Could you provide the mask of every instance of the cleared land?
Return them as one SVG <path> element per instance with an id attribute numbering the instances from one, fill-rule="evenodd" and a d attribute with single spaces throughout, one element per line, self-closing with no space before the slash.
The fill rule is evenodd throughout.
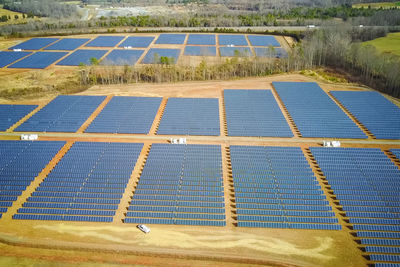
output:
<path id="1" fill-rule="evenodd" d="M 369 45 L 375 46 L 377 50 L 382 53 L 390 53 L 392 54 L 400 57 L 400 33 L 390 33 L 385 37 L 383 37 L 372 40 L 364 43 L 364 44 Z"/>
<path id="2" fill-rule="evenodd" d="M 378 2 L 376 3 L 365 3 L 353 4 L 352 7 L 355 8 L 368 8 L 370 7 L 376 9 L 382 8 L 385 9 L 396 8 L 400 8 L 400 2 Z"/>
<path id="3" fill-rule="evenodd" d="M 4 22 L 0 22 L 0 26 L 5 25 L 11 24 L 15 24 L 26 23 L 28 19 L 27 18 L 23 18 L 23 13 L 16 12 L 0 8 L 0 17 L 4 16 L 4 15 L 8 17 L 8 21 Z M 18 16 L 18 18 L 14 17 L 17 16 Z"/>

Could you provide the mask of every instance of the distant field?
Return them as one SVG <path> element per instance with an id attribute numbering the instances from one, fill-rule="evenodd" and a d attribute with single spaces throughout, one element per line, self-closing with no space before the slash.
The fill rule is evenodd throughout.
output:
<path id="1" fill-rule="evenodd" d="M 0 22 L 0 25 L 13 24 L 17 24 L 22 23 L 27 21 L 27 19 L 25 18 L 23 18 L 23 14 L 21 13 L 8 10 L 1 8 L 0 9 L 0 17 L 4 16 L 5 15 L 9 18 L 7 22 Z M 19 16 L 18 17 L 18 19 L 15 18 L 15 15 Z M 1 5 L 0 7 L 2 7 Z"/>
<path id="2" fill-rule="evenodd" d="M 366 42 L 363 44 L 369 44 L 374 46 L 378 49 L 377 50 L 383 53 L 391 53 L 395 55 L 400 56 L 400 32 L 396 33 L 390 33 L 385 37 L 378 38 L 371 41 Z"/>
<path id="3" fill-rule="evenodd" d="M 368 8 L 369 6 L 372 8 L 377 8 L 375 9 L 382 8 L 386 9 L 393 8 L 400 8 L 400 2 L 382 2 L 378 3 L 365 3 L 353 4 L 352 8 L 362 8 L 360 7 Z"/>

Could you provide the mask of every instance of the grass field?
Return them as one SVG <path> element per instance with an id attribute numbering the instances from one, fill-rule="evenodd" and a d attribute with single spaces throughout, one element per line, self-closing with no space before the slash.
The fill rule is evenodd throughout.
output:
<path id="1" fill-rule="evenodd" d="M 385 37 L 378 38 L 364 43 L 365 44 L 367 44 L 375 46 L 378 51 L 384 53 L 391 53 L 400 57 L 400 32 L 398 33 L 390 33 Z"/>
<path id="2" fill-rule="evenodd" d="M 23 18 L 23 14 L 21 13 L 8 10 L 2 8 L 1 4 L 0 6 L 0 17 L 4 16 L 5 15 L 9 18 L 7 22 L 0 22 L 0 27 L 1 25 L 14 24 L 18 24 L 26 22 L 28 20 L 25 18 Z M 18 17 L 18 19 L 15 18 L 15 15 L 19 16 Z"/>
<path id="3" fill-rule="evenodd" d="M 377 9 L 381 8 L 385 9 L 394 8 L 400 8 L 400 2 L 379 2 L 377 3 L 365 3 L 353 4 L 352 7 L 355 8 L 367 8 L 369 7 Z"/>

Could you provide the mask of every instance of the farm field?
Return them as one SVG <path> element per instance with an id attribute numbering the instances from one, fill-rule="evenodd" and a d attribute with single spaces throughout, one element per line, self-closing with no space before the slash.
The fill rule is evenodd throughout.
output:
<path id="1" fill-rule="evenodd" d="M 38 176 L 22 192 L 13 205 L 3 212 L 0 222 L 0 239 L 7 244 L 0 245 L 1 254 L 7 256 L 4 260 L 12 262 L 17 258 L 72 263 L 83 262 L 89 265 L 93 262 L 106 264 L 121 263 L 164 266 L 166 260 L 171 266 L 188 264 L 192 266 L 240 266 L 245 263 L 278 266 L 364 266 L 371 263 L 368 254 L 359 249 L 366 247 L 355 242 L 360 239 L 353 236 L 355 232 L 331 191 L 329 184 L 319 173 L 317 166 L 306 151 L 310 149 L 323 159 L 323 153 L 336 148 L 321 148 L 323 137 L 316 135 L 301 137 L 302 133 L 310 133 L 310 129 L 297 128 L 302 118 L 294 116 L 297 111 L 304 114 L 283 92 L 290 81 L 310 86 L 313 79 L 302 75 L 294 74 L 230 81 L 190 82 L 153 85 L 145 84 L 94 86 L 72 97 L 56 98 L 58 102 L 48 104 L 55 96 L 51 96 L 21 101 L 2 101 L 3 104 L 39 105 L 25 111 L 26 117 L 20 112 L 15 116 L 18 123 L 0 134 L 2 140 L 18 139 L 21 131 L 34 131 L 34 127 L 43 127 L 49 130 L 39 130 L 39 142 L 33 142 L 38 146 L 43 142 L 50 144 L 48 159 L 60 146 L 64 146 L 48 164 Z M 170 225 L 160 225 L 138 215 L 147 216 L 148 212 L 134 210 L 140 202 L 144 203 L 140 196 L 153 197 L 154 192 L 149 190 L 158 164 L 165 163 L 163 168 L 171 168 L 167 161 L 174 160 L 179 167 L 179 145 L 168 144 L 169 138 L 183 136 L 159 132 L 159 127 L 164 119 L 173 128 L 182 120 L 185 127 L 197 129 L 198 125 L 191 118 L 198 116 L 190 110 L 190 105 L 181 105 L 177 114 L 176 107 L 172 98 L 193 100 L 201 98 L 206 102 L 200 109 L 219 119 L 219 132 L 218 136 L 186 135 L 189 150 L 186 157 L 203 164 L 210 176 L 208 187 L 215 196 L 206 196 L 225 206 L 212 217 L 218 223 L 223 215 L 225 226 Z M 242 226 L 251 225 L 255 215 L 241 214 L 249 209 L 245 199 L 247 187 L 242 179 L 234 178 L 243 167 L 238 163 L 245 160 L 247 153 L 254 153 L 252 161 L 262 164 L 262 158 L 256 152 L 263 146 L 267 146 L 271 157 L 278 151 L 289 151 L 298 169 L 304 169 L 303 178 L 299 177 L 299 181 L 313 180 L 312 187 L 304 184 L 303 194 L 310 192 L 317 197 L 313 203 L 322 207 L 331 207 L 333 211 L 305 212 L 324 215 L 322 226 L 312 218 L 309 224 L 314 229 L 295 229 L 291 227 L 305 227 L 303 223 L 271 223 L 270 228 Z M 103 152 L 99 165 L 121 161 L 125 162 L 123 151 L 129 151 L 129 159 L 137 161 L 129 169 L 126 187 L 107 186 L 108 194 L 122 198 L 117 208 L 110 204 L 100 204 L 111 209 L 102 211 L 104 215 L 87 215 L 88 219 L 103 218 L 111 222 L 58 221 L 62 216 L 41 214 L 34 220 L 21 219 L 31 215 L 27 211 L 45 212 L 49 207 L 35 208 L 40 198 L 53 193 L 49 189 L 64 176 L 69 163 L 84 155 L 79 153 L 82 148 L 86 151 L 83 162 L 90 162 L 103 147 L 108 147 L 110 152 Z M 319 83 L 319 94 L 313 93 L 315 97 L 324 99 L 324 106 L 346 116 L 350 123 L 365 135 L 362 139 L 340 138 L 343 147 L 354 149 L 373 148 L 395 173 L 400 171 L 385 153 L 391 149 L 395 153 L 400 147 L 398 140 L 372 138 L 375 126 L 366 123 L 367 129 L 354 120 L 354 115 L 362 117 L 354 103 L 345 101 L 346 92 L 362 93 L 365 89 L 344 85 Z M 240 109 L 250 109 L 261 114 L 281 113 L 281 117 L 263 124 L 264 129 L 270 124 L 287 125 L 282 132 L 270 134 L 264 130 L 266 136 L 251 136 L 254 122 L 240 117 Z M 142 133 L 124 134 L 121 129 L 140 97 L 146 97 L 151 105 L 138 107 L 141 113 L 152 105 L 150 115 L 142 125 L 146 130 Z M 63 115 L 73 104 L 78 111 L 95 95 L 99 101 L 77 113 L 67 112 L 70 116 Z M 135 226 L 139 219 L 151 227 L 151 233 L 145 236 Z M 229 131 L 232 124 L 239 130 L 246 129 L 250 136 L 233 136 Z M 222 165 L 213 165 L 219 161 L 203 161 L 196 158 L 197 152 L 219 160 Z M 102 181 L 101 174 L 95 168 L 91 173 L 101 175 L 86 180 L 87 185 Z M 164 151 L 175 146 L 177 150 L 160 162 Z M 44 122 L 53 114 L 58 118 L 48 129 Z M 338 99 L 348 108 L 356 108 L 352 116 L 337 103 Z M 189 174 L 182 180 L 187 188 L 194 186 Z M 123 112 L 125 118 L 116 121 L 111 118 L 115 112 Z M 181 195 L 200 203 L 205 196 Z M 328 116 L 316 107 L 310 107 L 308 111 Z M 184 215 L 192 208 L 179 209 L 175 216 Z M 157 191 L 172 193 L 172 186 L 165 186 Z M 285 218 L 292 221 L 295 211 L 289 210 Z M 235 99 L 248 95 L 241 107 Z M 318 230 L 314 228 L 330 226 L 339 230 Z M 266 100 L 270 109 L 257 109 Z M 183 217 L 176 217 L 175 221 L 193 223 Z M 335 121 L 325 129 L 335 132 Z M 80 165 L 75 174 L 92 165 Z M 61 249 L 51 254 L 47 246 Z M 142 204 L 142 208 L 158 207 L 151 204 Z M 232 100 L 226 102 L 225 92 L 232 96 Z M 173 181 L 172 175 L 167 179 L 161 177 L 159 181 Z M 291 192 L 295 189 L 281 188 L 282 192 Z M 279 169 L 279 156 L 273 166 Z M 77 180 L 79 176 L 72 175 L 69 180 Z M 67 215 L 69 219 L 77 219 L 76 215 Z M 189 161 L 184 164 L 198 169 Z M 215 99 L 219 114 L 215 110 L 215 102 L 208 99 Z M 214 126 L 207 126 L 208 131 L 215 130 Z M 287 178 L 279 176 L 284 185 Z M 267 166 L 257 165 L 256 171 Z M 176 120 L 176 114 L 186 116 Z M 88 190 L 85 197 L 94 196 Z M 128 165 L 117 165 L 124 170 Z M 222 169 L 222 175 L 218 175 L 218 168 Z M 210 182 L 214 174 L 216 178 L 215 182 Z M 280 201 L 286 201 L 283 193 Z M 89 147 L 84 142 L 93 142 Z M 380 112 L 386 112 L 383 105 Z M 66 196 L 72 193 L 58 193 Z M 264 96 L 261 92 L 271 92 Z M 224 152 L 230 149 L 230 155 Z M 140 121 L 140 116 L 133 119 Z M 81 202 L 80 207 L 87 205 Z"/>
<path id="2" fill-rule="evenodd" d="M 396 8 L 400 8 L 400 2 L 373 2 L 371 3 L 363 3 L 353 4 L 352 7 L 355 8 L 367 8 L 369 7 L 377 9 L 381 8 L 385 9 Z"/>
<path id="3" fill-rule="evenodd" d="M 364 44 L 369 45 L 375 46 L 377 50 L 382 53 L 389 53 L 400 57 L 400 33 L 390 33 L 385 37 L 378 38 L 367 42 L 364 42 Z"/>

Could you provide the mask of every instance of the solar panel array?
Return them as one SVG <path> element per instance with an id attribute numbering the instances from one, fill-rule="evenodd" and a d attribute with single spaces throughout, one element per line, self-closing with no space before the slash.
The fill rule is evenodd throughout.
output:
<path id="1" fill-rule="evenodd" d="M 7 211 L 7 207 L 11 207 L 13 203 L 31 183 L 35 178 L 39 174 L 62 147 L 66 142 L 59 142 L 37 141 L 33 142 L 23 141 L 0 141 L 0 216 Z"/>
<path id="2" fill-rule="evenodd" d="M 35 109 L 38 105 L 0 105 L 0 131 L 5 131 Z"/>
<path id="3" fill-rule="evenodd" d="M 380 149 L 372 148 L 334 148 L 312 147 L 311 151 L 328 181 L 345 213 L 361 241 L 373 261 L 399 261 L 398 256 L 400 249 L 400 171 Z M 391 256 L 396 260 L 390 260 Z M 398 254 L 396 256 L 391 253 Z"/>
<path id="4" fill-rule="evenodd" d="M 155 43 L 158 44 L 183 44 L 185 40 L 186 36 L 186 34 L 175 34 L 161 33 L 157 39 Z"/>
<path id="5" fill-rule="evenodd" d="M 123 43 L 118 46 L 121 47 L 127 47 L 129 46 L 134 47 L 145 48 L 149 46 L 153 41 L 155 37 L 151 36 L 130 36 L 122 42 Z"/>
<path id="6" fill-rule="evenodd" d="M 86 43 L 86 47 L 113 47 L 115 46 L 125 38 L 125 36 L 99 36 L 97 37 L 87 44 Z"/>
<path id="7" fill-rule="evenodd" d="M 248 46 L 248 43 L 246 39 L 245 35 L 234 34 L 232 35 L 227 35 L 223 34 L 225 35 L 218 35 L 219 45 L 224 45 L 243 46 Z"/>
<path id="8" fill-rule="evenodd" d="M 169 98 L 158 129 L 157 134 L 166 135 L 209 135 L 216 136 L 220 135 L 219 116 L 219 110 L 218 99 L 210 98 Z"/>
<path id="9" fill-rule="evenodd" d="M 102 102 L 105 98 L 105 96 L 92 96 L 70 95 L 61 95 L 58 96 L 43 108 L 36 113 L 21 125 L 14 131 L 54 132 L 76 132 Z"/>
<path id="10" fill-rule="evenodd" d="M 400 139 L 400 108 L 391 102 L 378 92 L 370 91 L 331 91 L 331 94 L 343 104 L 346 108 L 348 110 L 378 139 Z"/>
<path id="11" fill-rule="evenodd" d="M 162 98 L 150 97 L 132 97 L 114 96 L 102 111 L 88 127 L 85 132 L 94 133 L 127 133 L 146 134 L 149 132 L 161 102 Z"/>
<path id="12" fill-rule="evenodd" d="M 30 52 L 23 52 L 5 51 L 0 51 L 0 68 L 4 67 L 26 56 L 32 53 Z"/>
<path id="13" fill-rule="evenodd" d="M 189 34 L 189 36 L 187 42 L 188 45 L 216 45 L 216 35 L 212 34 Z"/>
<path id="14" fill-rule="evenodd" d="M 293 137 L 293 134 L 272 94 L 270 90 L 224 90 L 224 97 L 228 134 L 230 136 L 268 136 Z"/>
<path id="15" fill-rule="evenodd" d="M 143 54 L 144 50 L 114 50 L 105 57 L 105 58 L 102 62 L 102 64 L 107 65 L 116 65 L 120 66 L 127 65 L 132 65 L 136 64 L 136 63 L 141 56 Z"/>
<path id="16" fill-rule="evenodd" d="M 57 65 L 72 66 L 77 66 L 81 64 L 90 65 L 92 64 L 92 58 L 94 58 L 98 60 L 108 52 L 107 50 L 91 50 L 84 49 L 80 50 L 77 50 L 59 62 L 58 61 Z"/>
<path id="17" fill-rule="evenodd" d="M 143 145 L 135 143 L 102 143 L 76 142 L 67 153 L 40 185 L 32 194 L 18 211 L 12 218 L 16 219 L 45 220 L 82 221 L 108 222 L 112 221 L 132 172 Z"/>
<path id="18" fill-rule="evenodd" d="M 60 39 L 58 38 L 33 38 L 26 41 L 9 48 L 9 50 L 17 49 L 28 50 L 38 50 L 43 48 L 49 45 L 58 40 Z"/>
<path id="19" fill-rule="evenodd" d="M 125 223 L 140 223 L 194 225 L 225 226 L 225 216 L 222 174 L 221 151 L 220 146 L 212 145 L 187 145 L 153 144 L 126 215 Z"/>
<path id="20" fill-rule="evenodd" d="M 248 146 L 230 146 L 231 157 L 238 225 L 240 227 L 256 227 L 327 230 L 340 230 L 341 228 L 322 190 L 300 148 L 296 147 L 270 147 Z"/>
<path id="21" fill-rule="evenodd" d="M 264 46 L 269 47 L 267 46 L 279 47 L 281 46 L 279 42 L 276 40 L 275 36 L 267 35 L 248 35 L 248 37 L 249 41 L 252 46 Z"/>
<path id="22" fill-rule="evenodd" d="M 288 56 L 287 51 L 282 48 L 273 48 L 271 49 L 267 47 L 255 47 L 254 50 L 257 57 L 277 58 L 283 58 Z"/>
<path id="23" fill-rule="evenodd" d="M 70 51 L 74 50 L 78 48 L 90 40 L 89 38 L 64 38 L 66 39 L 62 39 L 55 43 L 45 48 L 45 50 L 65 50 Z"/>
<path id="24" fill-rule="evenodd" d="M 141 63 L 144 64 L 157 64 L 161 63 L 161 57 L 165 57 L 172 58 L 174 61 L 170 63 L 176 64 L 178 60 L 180 53 L 180 49 L 169 49 L 155 48 L 151 48 L 147 53 L 143 59 Z"/>
<path id="25" fill-rule="evenodd" d="M 52 64 L 66 55 L 67 55 L 67 52 L 37 52 L 9 66 L 8 68 L 20 68 L 39 69 L 43 69 L 47 67 Z"/>
<path id="26" fill-rule="evenodd" d="M 272 82 L 273 85 L 294 121 L 302 136 L 305 137 L 317 137 L 340 138 L 366 138 L 366 136 L 361 130 L 319 86 L 317 83 L 309 82 Z"/>
<path id="27" fill-rule="evenodd" d="M 252 53 L 249 47 L 221 47 L 219 48 L 220 52 L 220 55 L 223 57 L 248 57 L 252 56 Z"/>
<path id="28" fill-rule="evenodd" d="M 216 56 L 216 47 L 214 46 L 186 46 L 184 51 L 184 55 L 191 56 Z"/>

